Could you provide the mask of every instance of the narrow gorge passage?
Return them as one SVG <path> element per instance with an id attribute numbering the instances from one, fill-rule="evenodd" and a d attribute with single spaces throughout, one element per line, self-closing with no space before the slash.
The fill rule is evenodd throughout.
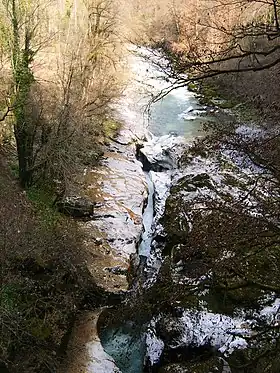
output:
<path id="1" fill-rule="evenodd" d="M 164 82 L 160 73 L 153 64 L 141 55 L 147 56 L 149 52 L 142 48 L 134 51 L 130 58 L 130 67 L 135 76 L 127 90 L 127 94 L 122 101 L 120 116 L 127 124 L 137 120 L 137 125 L 144 130 L 147 141 L 143 145 L 139 153 L 147 179 L 148 191 L 147 203 L 143 216 L 143 231 L 136 255 L 132 256 L 132 265 L 135 269 L 130 293 L 132 298 L 143 291 L 152 276 L 156 276 L 160 266 L 160 254 L 153 250 L 153 242 L 158 226 L 158 221 L 164 209 L 164 205 L 170 185 L 172 176 L 176 169 L 176 165 L 180 152 L 199 135 L 201 136 L 202 123 L 205 119 L 205 110 L 198 102 L 194 94 L 183 88 L 173 91 L 161 101 L 152 106 L 149 116 L 143 112 L 148 102 L 149 94 L 158 94 L 168 83 Z M 135 324 L 133 320 L 128 320 L 114 329 L 104 328 L 100 336 L 105 352 L 111 356 L 122 373 L 142 373 L 147 349 L 143 326 Z M 129 294 L 126 301 L 130 301 Z"/>

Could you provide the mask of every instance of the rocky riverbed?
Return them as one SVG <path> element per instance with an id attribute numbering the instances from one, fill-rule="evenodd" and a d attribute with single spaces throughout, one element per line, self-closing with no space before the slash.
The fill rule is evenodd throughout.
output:
<path id="1" fill-rule="evenodd" d="M 93 219 L 82 226 L 88 232 L 89 268 L 97 283 L 109 291 L 118 293 L 126 291 L 122 304 L 102 312 L 100 317 L 95 313 L 84 319 L 74 334 L 74 341 L 87 329 L 94 329 L 82 344 L 83 372 L 111 372 L 134 373 L 153 372 L 202 373 L 217 372 L 224 373 L 255 372 L 243 367 L 267 348 L 274 349 L 273 338 L 267 343 L 258 338 L 265 333 L 270 333 L 278 324 L 279 301 L 273 287 L 278 288 L 276 283 L 266 288 L 262 284 L 272 283 L 270 277 L 278 279 L 278 267 L 273 265 L 279 254 L 276 245 L 269 241 L 277 227 L 277 214 L 268 215 L 268 207 L 278 203 L 279 193 L 274 188 L 273 176 L 266 168 L 258 166 L 248 154 L 248 147 L 273 135 L 260 127 L 223 120 L 229 115 L 221 115 L 222 121 L 212 126 L 211 136 L 194 143 L 194 137 L 188 137 L 188 125 L 193 126 L 193 118 L 182 116 L 195 101 L 195 94 L 176 92 L 178 130 L 174 135 L 174 119 L 171 132 L 169 125 L 160 127 L 156 120 L 159 107 L 155 108 L 149 128 L 151 132 L 146 132 L 142 121 L 140 134 L 132 126 L 139 113 L 124 107 L 125 119 L 124 130 L 109 149 L 100 168 L 85 171 L 85 193 L 95 204 Z M 197 102 L 196 111 L 190 110 L 197 120 L 203 111 Z M 166 107 L 168 112 L 174 97 L 167 99 Z M 223 130 L 217 137 L 215 131 L 220 125 Z M 268 243 L 270 251 L 261 250 Z M 74 364 L 71 372 L 79 372 Z M 144 61 L 142 70 L 148 72 Z M 131 106 L 131 96 L 127 103 Z M 164 111 L 164 101 L 160 107 Z"/>

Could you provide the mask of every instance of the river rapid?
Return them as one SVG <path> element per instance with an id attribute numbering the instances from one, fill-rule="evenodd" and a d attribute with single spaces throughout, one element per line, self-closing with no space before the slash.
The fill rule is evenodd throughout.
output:
<path id="1" fill-rule="evenodd" d="M 202 124 L 207 120 L 205 107 L 200 104 L 195 94 L 185 88 L 181 88 L 171 91 L 166 97 L 151 105 L 147 111 L 149 100 L 174 83 L 153 63 L 161 56 L 155 56 L 144 48 L 130 48 L 129 65 L 132 76 L 125 92 L 122 100 L 117 106 L 118 115 L 124 124 L 135 136 L 144 140 L 137 155 L 142 164 L 146 177 L 148 189 L 148 196 L 143 214 L 143 230 L 136 254 L 131 257 L 132 265 L 137 268 L 129 291 L 135 302 L 135 296 L 155 280 L 161 264 L 161 253 L 153 243 L 156 232 L 161 229 L 159 220 L 164 210 L 165 201 L 168 195 L 172 178 L 177 168 L 177 163 L 181 154 L 198 136 L 202 136 Z M 104 328 L 100 336 L 103 347 L 107 354 L 113 358 L 116 365 L 115 370 L 124 373 L 142 373 L 148 349 L 151 355 L 158 354 L 158 347 L 153 341 L 148 347 L 147 337 L 143 328 L 132 321 L 131 319 L 116 328 Z"/>

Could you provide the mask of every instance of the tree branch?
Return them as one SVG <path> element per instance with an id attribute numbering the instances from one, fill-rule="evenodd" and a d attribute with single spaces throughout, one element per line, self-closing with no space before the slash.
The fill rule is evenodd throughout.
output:
<path id="1" fill-rule="evenodd" d="M 0 121 L 4 121 L 8 115 L 12 110 L 14 108 L 8 107 L 7 107 L 6 111 L 0 119 Z"/>

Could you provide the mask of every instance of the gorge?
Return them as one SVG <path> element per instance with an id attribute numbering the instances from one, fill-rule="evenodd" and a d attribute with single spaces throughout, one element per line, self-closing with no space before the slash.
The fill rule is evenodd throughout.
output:
<path id="1" fill-rule="evenodd" d="M 279 75 L 280 53 L 279 0 L 249 1 L 197 0 L 56 0 L 0 0 L 0 347 L 0 372 L 8 373 L 279 373 L 280 369 L 280 115 Z"/>
<path id="2" fill-rule="evenodd" d="M 126 239 L 132 230 L 128 227 L 127 218 L 121 218 L 111 213 L 103 216 L 105 221 L 110 220 L 109 238 L 112 231 L 115 239 L 108 239 L 120 256 L 130 254 L 130 266 L 110 270 L 124 279 L 125 274 L 129 285 L 121 305 L 102 311 L 95 325 L 100 334 L 97 341 L 88 343 L 88 359 L 92 362 L 87 365 L 87 372 L 118 372 L 127 373 L 160 372 L 205 372 L 215 371 L 223 373 L 232 372 L 227 358 L 249 347 L 248 338 L 252 333 L 257 319 L 270 323 L 277 318 L 279 299 L 260 293 L 244 309 L 243 300 L 248 295 L 240 293 L 236 306 L 226 310 L 211 287 L 213 264 L 219 262 L 218 266 L 237 254 L 223 250 L 213 253 L 199 253 L 192 257 L 191 248 L 185 249 L 187 235 L 192 233 L 196 208 L 207 211 L 207 203 L 223 200 L 231 202 L 246 199 L 249 191 L 243 185 L 254 183 L 254 177 L 263 173 L 241 152 L 222 150 L 222 159 L 217 160 L 213 155 L 207 156 L 189 151 L 195 146 L 195 142 L 205 136 L 202 123 L 208 122 L 217 123 L 221 120 L 227 124 L 234 122 L 233 114 L 216 106 L 208 107 L 199 103 L 199 96 L 183 88 L 173 91 L 161 101 L 152 106 L 149 113 L 142 112 L 147 102 L 147 91 L 156 95 L 164 86 L 162 78 L 152 63 L 152 58 L 147 62 L 148 50 L 133 48 L 133 54 L 130 58 L 130 65 L 137 73 L 137 82 L 132 79 L 118 108 L 118 114 L 124 124 L 117 142 L 131 144 L 131 136 L 135 136 L 138 145 L 134 152 L 138 159 L 129 158 L 131 163 L 142 164 L 140 187 L 133 185 L 142 197 L 140 205 L 143 212 L 142 235 L 139 229 L 132 239 Z M 253 124 L 243 125 L 236 122 L 234 132 L 250 137 L 262 135 L 262 131 Z M 102 188 L 109 196 L 107 179 L 105 175 Z M 129 210 L 141 217 L 141 212 L 131 204 Z M 116 151 L 127 158 L 127 147 L 122 145 L 122 150 Z M 129 202 L 136 199 L 129 194 L 130 189 L 126 186 Z M 173 288 L 182 286 L 177 295 Z M 113 197 L 119 200 L 121 195 L 116 192 Z M 263 184 L 257 192 L 264 193 Z M 143 182 L 147 193 L 142 191 Z M 110 169 L 110 160 L 105 160 Z M 131 246 L 128 252 L 126 242 Z M 119 229 L 114 229 L 115 223 Z"/>

